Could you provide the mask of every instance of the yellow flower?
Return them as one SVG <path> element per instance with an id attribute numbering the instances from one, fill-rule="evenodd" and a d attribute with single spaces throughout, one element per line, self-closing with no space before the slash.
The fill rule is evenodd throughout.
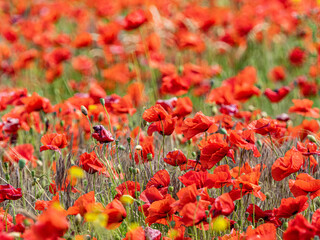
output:
<path id="1" fill-rule="evenodd" d="M 74 166 L 69 169 L 69 174 L 73 179 L 73 177 L 78 178 L 83 178 L 85 174 L 84 173 L 83 169 L 79 167 L 75 166 Z"/>
<path id="2" fill-rule="evenodd" d="M 212 227 L 213 231 L 218 232 L 225 231 L 229 226 L 229 221 L 222 216 L 219 216 L 213 219 L 211 225 L 212 223 Z"/>

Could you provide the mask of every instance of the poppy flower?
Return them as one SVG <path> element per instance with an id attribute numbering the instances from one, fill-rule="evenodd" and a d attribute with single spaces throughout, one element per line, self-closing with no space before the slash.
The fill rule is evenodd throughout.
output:
<path id="1" fill-rule="evenodd" d="M 141 10 L 137 10 L 127 15 L 124 20 L 124 28 L 127 30 L 131 30 L 135 29 L 139 27 L 146 22 L 147 22 L 147 19 L 144 11 L 140 9 Z"/>
<path id="2" fill-rule="evenodd" d="M 287 151 L 284 157 L 281 157 L 276 160 L 273 164 L 271 169 L 271 173 L 274 180 L 279 181 L 280 181 L 287 177 L 291 174 L 297 172 L 301 167 L 304 161 L 303 159 L 303 155 L 294 147 L 292 149 Z"/>
<path id="3" fill-rule="evenodd" d="M 231 182 L 231 176 L 228 165 L 219 165 L 221 166 L 216 166 L 213 172 L 213 174 L 208 173 L 207 179 L 205 183 L 205 186 L 209 188 L 221 188 L 227 184 L 230 184 Z"/>
<path id="4" fill-rule="evenodd" d="M 62 152 L 59 150 L 64 148 L 68 145 L 67 141 L 66 136 L 65 134 L 54 133 L 50 133 L 52 134 L 47 134 L 43 136 L 42 135 L 41 142 L 44 145 L 40 147 L 40 152 L 48 150 L 52 150 L 57 151 L 60 153 Z"/>
<path id="5" fill-rule="evenodd" d="M 180 98 L 177 100 L 176 107 L 172 114 L 173 116 L 177 116 L 179 118 L 183 118 L 188 115 L 192 112 L 192 106 L 193 106 L 192 102 L 189 97 L 183 97 L 185 98 Z"/>
<path id="6" fill-rule="evenodd" d="M 9 149 L 9 150 L 5 152 L 4 159 L 4 161 L 13 161 L 17 163 L 18 163 L 20 159 L 24 159 L 32 163 L 33 166 L 36 166 L 36 159 L 33 154 L 34 153 L 34 149 L 32 144 L 21 144 Z"/>
<path id="7" fill-rule="evenodd" d="M 312 100 L 306 99 L 293 99 L 292 101 L 294 104 L 295 105 L 289 108 L 289 113 L 291 113 L 293 112 L 303 116 L 315 118 L 319 118 L 320 117 L 318 108 L 312 108 L 313 102 Z"/>
<path id="8" fill-rule="evenodd" d="M 7 133 L 11 133 L 13 134 L 17 133 L 17 132 L 21 126 L 20 121 L 20 120 L 16 118 L 12 118 L 8 117 L 5 122 L 0 123 L 0 127 L 2 127 L 2 130 Z"/>
<path id="9" fill-rule="evenodd" d="M 318 209 L 313 213 L 312 218 L 312 225 L 316 227 L 317 229 L 316 235 L 319 235 L 320 233 L 320 209 Z"/>
<path id="10" fill-rule="evenodd" d="M 258 239 L 265 240 L 276 240 L 277 238 L 277 231 L 275 225 L 271 223 L 265 223 L 263 224 L 258 226 L 257 228 L 253 229 L 252 226 L 249 226 L 246 232 L 246 239 L 249 240 L 254 240 Z"/>
<path id="11" fill-rule="evenodd" d="M 184 120 L 181 129 L 184 135 L 187 139 L 189 139 L 200 133 L 207 132 L 205 131 L 214 132 L 219 128 L 215 125 L 214 124 L 214 120 L 213 120 L 206 116 L 200 111 L 201 112 L 197 112 L 194 118 L 188 118 Z"/>
<path id="12" fill-rule="evenodd" d="M 180 96 L 187 93 L 191 85 L 179 76 L 177 74 L 173 74 L 173 75 L 164 76 L 161 81 L 162 81 L 160 89 L 160 93 L 165 94 L 171 94 L 176 96 Z"/>
<path id="13" fill-rule="evenodd" d="M 274 210 L 268 210 L 264 211 L 261 209 L 256 205 L 250 204 L 247 209 L 246 211 L 249 215 L 247 219 L 248 221 L 253 222 L 253 212 L 254 214 L 254 221 L 258 223 L 261 218 L 265 223 L 272 223 L 278 227 L 282 225 L 282 222 L 277 218 L 279 217 L 275 216 Z"/>
<path id="14" fill-rule="evenodd" d="M 164 100 L 160 100 L 162 99 L 156 101 L 156 105 L 158 104 L 162 106 L 168 113 L 172 112 L 175 107 L 176 107 L 177 103 L 177 98 L 175 97 L 172 98 Z"/>
<path id="15" fill-rule="evenodd" d="M 78 34 L 74 40 L 73 42 L 73 46 L 76 48 L 82 48 L 90 46 L 92 43 L 92 37 L 90 33 L 84 32 L 79 34 Z"/>
<path id="16" fill-rule="evenodd" d="M 302 173 L 297 176 L 295 180 L 290 179 L 289 182 L 289 187 L 291 192 L 295 197 L 302 196 L 306 196 L 310 193 L 310 198 L 313 199 L 319 196 L 320 196 L 320 180 L 314 178 L 308 174 L 304 173 Z"/>
<path id="17" fill-rule="evenodd" d="M 167 193 L 168 187 L 170 183 L 170 176 L 167 170 L 161 170 L 154 174 L 154 175 L 148 182 L 146 186 L 146 188 L 152 187 L 156 187 L 160 192 L 160 193 L 164 195 Z"/>
<path id="18" fill-rule="evenodd" d="M 203 169 L 210 169 L 223 159 L 223 158 L 227 156 L 232 158 L 234 162 L 233 154 L 233 150 L 229 147 L 228 143 L 223 140 L 223 135 L 221 134 L 212 134 L 214 135 L 210 135 L 206 142 L 200 148 L 201 152 L 200 159 L 201 165 Z"/>
<path id="19" fill-rule="evenodd" d="M 229 137 L 230 143 L 234 144 L 237 147 L 244 148 L 242 149 L 254 151 L 253 152 L 254 157 L 260 157 L 261 155 L 255 144 L 255 139 L 254 132 L 251 130 L 246 130 L 239 134 L 236 130 L 231 130 L 230 133 Z"/>
<path id="20" fill-rule="evenodd" d="M 136 198 L 136 192 L 139 192 L 140 190 L 140 184 L 137 182 L 130 181 L 126 181 L 118 186 L 115 190 L 116 190 L 117 194 L 115 197 L 115 199 L 119 199 L 124 195 L 129 195 L 134 198 Z"/>
<path id="21" fill-rule="evenodd" d="M 297 83 L 300 90 L 301 95 L 305 97 L 307 97 L 316 96 L 317 94 L 318 86 L 316 82 L 309 81 L 308 82 L 307 77 L 303 76 L 299 76 L 296 80 L 295 82 Z"/>
<path id="22" fill-rule="evenodd" d="M 175 198 L 174 200 L 169 193 L 163 200 L 159 200 L 152 203 L 149 208 L 149 214 L 147 218 L 145 220 L 148 225 L 150 225 L 154 223 L 160 223 L 158 224 L 168 225 L 168 221 L 169 223 L 172 219 L 172 216 L 175 212 L 171 205 L 175 202 Z"/>
<path id="23" fill-rule="evenodd" d="M 16 200 L 21 198 L 22 197 L 21 188 L 19 188 L 15 189 L 14 187 L 9 184 L 4 184 L 6 185 L 0 185 L 0 203 L 5 201 L 6 200 Z"/>
<path id="24" fill-rule="evenodd" d="M 97 172 L 102 173 L 106 172 L 106 170 L 104 164 L 100 161 L 96 155 L 96 154 L 94 151 L 90 153 L 86 153 L 86 152 L 80 155 L 80 157 L 79 166 L 83 169 L 90 174 L 93 174 Z"/>
<path id="25" fill-rule="evenodd" d="M 281 81 L 285 80 L 286 76 L 286 75 L 284 67 L 280 66 L 277 66 L 272 69 L 271 70 L 269 73 L 269 78 L 274 81 Z"/>
<path id="26" fill-rule="evenodd" d="M 177 150 L 169 152 L 168 152 L 165 158 L 164 157 L 164 162 L 172 166 L 180 166 L 187 163 L 188 160 L 181 150 Z"/>
<path id="27" fill-rule="evenodd" d="M 165 197 L 156 187 L 152 186 L 147 188 L 140 194 L 140 200 L 142 200 L 145 204 L 138 208 L 140 212 L 141 210 L 146 217 L 149 215 L 149 208 L 152 203 L 156 201 L 164 199 Z"/>
<path id="28" fill-rule="evenodd" d="M 296 47 L 292 49 L 289 54 L 289 59 L 292 65 L 297 66 L 301 66 L 303 64 L 306 57 L 306 52 L 302 49 L 298 47 Z"/>
<path id="29" fill-rule="evenodd" d="M 52 204 L 57 203 L 59 203 L 59 194 L 55 194 L 57 195 L 53 196 L 52 200 L 48 201 L 41 200 L 37 200 L 35 203 L 35 209 L 39 211 L 43 211 L 49 208 Z"/>
<path id="30" fill-rule="evenodd" d="M 177 178 L 186 186 L 193 185 L 191 184 L 196 184 L 197 189 L 200 189 L 206 186 L 206 184 L 205 184 L 208 178 L 208 172 L 206 171 L 198 171 L 200 172 L 193 171 L 189 171 L 183 175 Z"/>
<path id="31" fill-rule="evenodd" d="M 122 204 L 119 200 L 115 199 L 110 203 L 108 204 L 103 212 L 105 214 L 109 217 L 106 218 L 108 219 L 107 222 L 106 229 L 111 230 L 118 228 L 126 217 L 127 215 L 126 211 Z"/>
<path id="32" fill-rule="evenodd" d="M 151 135 L 155 132 L 157 132 L 162 135 L 171 135 L 175 129 L 176 124 L 177 120 L 177 117 L 172 117 L 170 116 L 165 119 L 166 120 L 162 120 L 155 122 L 154 122 L 150 125 L 149 126 L 147 132 L 149 136 L 153 136 Z"/>
<path id="33" fill-rule="evenodd" d="M 314 237 L 316 230 L 316 228 L 312 225 L 305 219 L 303 215 L 299 214 L 293 220 L 289 221 L 289 225 L 286 231 L 284 232 L 283 237 L 284 240 L 294 240 L 307 239 L 311 239 Z"/>
<path id="34" fill-rule="evenodd" d="M 143 135 L 142 139 L 140 136 L 140 146 L 143 148 L 140 150 L 135 148 L 134 159 L 137 164 L 140 162 L 142 162 L 144 163 L 149 161 L 153 159 L 154 157 L 154 149 L 153 140 L 153 136 L 148 136 L 144 137 Z M 151 154 L 152 158 L 150 159 L 149 160 L 148 155 Z"/>
<path id="35" fill-rule="evenodd" d="M 167 111 L 159 104 L 157 104 L 144 111 L 143 115 L 142 116 L 143 119 L 148 122 L 154 122 L 162 120 L 165 120 L 169 115 Z"/>
<path id="36" fill-rule="evenodd" d="M 270 90 L 272 89 L 268 88 L 265 90 L 264 95 L 268 98 L 270 102 L 275 103 L 279 102 L 283 99 L 289 94 L 290 90 L 290 88 L 286 86 L 280 88 L 275 90 Z"/>
<path id="37" fill-rule="evenodd" d="M 207 210 L 210 203 L 211 202 L 198 201 L 200 202 L 195 202 L 187 203 L 179 213 L 182 218 L 179 220 L 186 226 L 192 226 L 204 223 L 209 224 L 205 222 L 207 218 L 206 211 Z"/>
<path id="38" fill-rule="evenodd" d="M 39 216 L 36 223 L 29 229 L 24 233 L 23 237 L 26 239 L 32 239 L 36 240 L 47 239 L 57 239 L 63 236 L 68 229 L 69 228 L 69 224 L 64 212 L 62 209 L 52 206 L 51 206 L 44 212 Z"/>
<path id="39" fill-rule="evenodd" d="M 294 215 L 303 211 L 307 209 L 309 205 L 308 202 L 308 197 L 304 196 L 300 196 L 296 198 L 291 198 L 281 199 L 281 202 L 280 207 L 274 210 L 275 214 L 278 218 L 289 218 Z"/>
<path id="40" fill-rule="evenodd" d="M 280 127 L 277 121 L 273 119 L 262 118 L 258 120 L 256 120 L 251 122 L 247 127 L 249 130 L 253 130 L 254 132 L 264 136 L 269 134 L 272 135 L 276 134 L 280 131 Z"/>
<path id="41" fill-rule="evenodd" d="M 95 125 L 97 126 L 93 126 L 94 133 L 93 131 L 92 136 L 94 138 L 101 143 L 107 143 L 115 141 L 111 133 L 104 128 L 104 126 L 100 125 Z"/>
<path id="42" fill-rule="evenodd" d="M 228 216 L 229 215 L 234 211 L 235 207 L 234 203 L 229 193 L 224 193 L 216 198 L 213 205 L 215 207 L 211 210 L 214 212 L 213 217 L 220 215 Z"/>
<path id="43" fill-rule="evenodd" d="M 50 102 L 47 98 L 41 97 L 35 92 L 31 96 L 23 98 L 22 101 L 24 103 L 26 111 L 29 113 L 33 112 L 34 111 L 39 111 L 41 110 L 45 112 L 46 113 L 48 113 L 52 111 L 52 107 Z"/>
<path id="44" fill-rule="evenodd" d="M 144 230 L 141 226 L 137 226 L 139 227 L 135 227 L 129 230 L 126 234 L 125 238 L 121 239 L 124 240 L 145 240 L 146 238 Z"/>
<path id="45" fill-rule="evenodd" d="M 67 213 L 67 215 L 75 215 L 79 214 L 82 216 L 83 216 L 88 212 L 88 208 L 90 204 L 95 203 L 94 191 L 92 191 L 79 197 L 75 202 L 72 207 L 68 208 Z"/>

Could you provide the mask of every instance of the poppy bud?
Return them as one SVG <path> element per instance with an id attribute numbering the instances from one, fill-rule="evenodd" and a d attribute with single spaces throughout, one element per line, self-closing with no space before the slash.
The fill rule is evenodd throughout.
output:
<path id="1" fill-rule="evenodd" d="M 175 221 L 171 221 L 170 224 L 171 228 L 174 228 L 176 224 Z"/>
<path id="2" fill-rule="evenodd" d="M 7 171 L 9 166 L 8 162 L 5 162 L 4 165 L 4 166 Z"/>
<path id="3" fill-rule="evenodd" d="M 209 205 L 208 208 L 209 212 L 212 208 L 212 205 Z"/>
<path id="4" fill-rule="evenodd" d="M 23 225 L 27 227 L 31 225 L 30 221 L 28 219 L 24 219 L 23 221 Z"/>
<path id="5" fill-rule="evenodd" d="M 82 220 L 82 218 L 80 214 L 78 213 L 75 217 L 75 221 L 76 225 L 80 225 Z"/>
<path id="6" fill-rule="evenodd" d="M 11 180 L 10 179 L 10 176 L 7 172 L 5 175 L 6 182 L 7 181 Z"/>
<path id="7" fill-rule="evenodd" d="M 307 135 L 307 137 L 309 140 L 310 141 L 314 143 L 317 143 L 317 141 L 314 135 L 309 135 L 311 134 Z"/>
<path id="8" fill-rule="evenodd" d="M 197 155 L 196 152 L 192 152 L 192 157 L 195 158 L 196 158 Z"/>
<path id="9" fill-rule="evenodd" d="M 148 153 L 147 156 L 148 161 L 151 161 L 153 157 L 152 154 L 153 153 Z"/>
<path id="10" fill-rule="evenodd" d="M 91 236 L 89 235 L 85 235 L 84 240 L 91 240 Z"/>
<path id="11" fill-rule="evenodd" d="M 140 170 L 137 168 L 136 167 L 135 172 L 136 174 L 140 174 Z"/>
<path id="12" fill-rule="evenodd" d="M 218 110 L 217 106 L 213 106 L 212 109 L 212 111 L 213 115 L 217 114 Z"/>
<path id="13" fill-rule="evenodd" d="M 35 171 L 33 169 L 31 172 L 31 175 L 34 179 L 35 175 Z"/>
<path id="14" fill-rule="evenodd" d="M 168 188 L 168 192 L 171 193 L 173 192 L 174 188 L 173 186 L 169 186 Z"/>
<path id="15" fill-rule="evenodd" d="M 284 229 L 287 229 L 288 227 L 288 222 L 284 222 L 283 225 Z"/>
<path id="16" fill-rule="evenodd" d="M 87 187 L 88 183 L 88 182 L 85 178 L 83 181 L 84 186 Z"/>
<path id="17" fill-rule="evenodd" d="M 44 191 L 45 190 L 41 189 L 37 192 L 36 197 L 36 199 L 38 199 L 43 195 Z"/>
<path id="18" fill-rule="evenodd" d="M 132 173 L 133 172 L 133 168 L 131 167 L 129 167 L 129 172 Z"/>
<path id="19" fill-rule="evenodd" d="M 205 213 L 207 217 L 209 214 L 209 210 L 206 210 Z"/>
<path id="20" fill-rule="evenodd" d="M 104 120 L 104 116 L 103 113 L 99 113 L 98 117 L 98 121 L 101 122 Z"/>
<path id="21" fill-rule="evenodd" d="M 21 170 L 22 170 L 26 164 L 26 160 L 24 159 L 20 159 L 18 163 L 20 171 Z"/>
<path id="22" fill-rule="evenodd" d="M 117 148 L 120 150 L 125 150 L 125 147 L 122 145 L 121 145 Z"/>
<path id="23" fill-rule="evenodd" d="M 87 108 L 86 107 L 82 105 L 81 107 L 81 111 L 83 114 L 83 115 L 87 116 L 88 114 Z"/>
<path id="24" fill-rule="evenodd" d="M 212 220 L 212 218 L 211 217 L 207 217 L 207 221 L 209 224 Z"/>
<path id="25" fill-rule="evenodd" d="M 258 140 L 257 143 L 259 147 L 262 147 L 262 143 L 261 140 Z"/>
<path id="26" fill-rule="evenodd" d="M 37 165 L 39 165 L 41 167 L 43 165 L 42 161 L 38 160 L 37 161 Z"/>
<path id="27" fill-rule="evenodd" d="M 105 105 L 105 99 L 104 98 L 100 98 L 100 102 L 104 107 Z"/>
<path id="28" fill-rule="evenodd" d="M 63 127 L 64 125 L 64 121 L 62 119 L 60 122 L 60 126 Z"/>
<path id="29" fill-rule="evenodd" d="M 142 149 L 142 146 L 140 145 L 136 145 L 135 149 L 139 151 L 143 150 Z"/>
<path id="30" fill-rule="evenodd" d="M 320 239 L 318 235 L 317 235 L 312 239 L 317 240 L 319 240 Z"/>
<path id="31" fill-rule="evenodd" d="M 201 196 L 197 195 L 196 198 L 197 201 L 199 202 L 201 200 Z"/>
<path id="32" fill-rule="evenodd" d="M 220 128 L 219 131 L 219 133 L 226 135 L 228 134 L 226 129 L 224 128 Z"/>

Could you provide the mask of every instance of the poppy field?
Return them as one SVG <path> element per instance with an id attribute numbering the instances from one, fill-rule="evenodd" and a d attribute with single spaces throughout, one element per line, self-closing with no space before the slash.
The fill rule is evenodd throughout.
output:
<path id="1" fill-rule="evenodd" d="M 313 240 L 320 239 L 320 98 L 320 0 L 46 0 L 0 0 L 0 222 L 0 240 L 105 240 Z"/>

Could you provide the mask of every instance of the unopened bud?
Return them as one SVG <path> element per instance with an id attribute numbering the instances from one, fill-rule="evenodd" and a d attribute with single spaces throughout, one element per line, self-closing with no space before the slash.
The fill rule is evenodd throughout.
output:
<path id="1" fill-rule="evenodd" d="M 174 187 L 173 186 L 169 186 L 168 188 L 168 192 L 171 193 L 174 191 Z"/>
<path id="2" fill-rule="evenodd" d="M 82 220 L 82 218 L 80 214 L 78 213 L 75 217 L 75 221 L 76 225 L 80 225 Z"/>
<path id="3" fill-rule="evenodd" d="M 226 135 L 228 134 L 226 129 L 224 128 L 220 128 L 219 131 L 219 133 Z"/>
<path id="4" fill-rule="evenodd" d="M 142 149 L 142 146 L 140 145 L 136 145 L 135 149 L 139 151 L 143 150 Z"/>
<path id="5" fill-rule="evenodd" d="M 104 120 L 104 116 L 103 113 L 100 112 L 98 116 L 98 121 L 101 122 Z"/>
<path id="6" fill-rule="evenodd" d="M 88 111 L 86 107 L 82 105 L 81 107 L 81 111 L 83 114 L 83 115 L 87 116 L 88 115 Z"/>
<path id="7" fill-rule="evenodd" d="M 259 147 L 262 147 L 262 143 L 261 140 L 258 140 L 257 143 Z"/>
<path id="8" fill-rule="evenodd" d="M 26 163 L 26 160 L 24 159 L 19 159 L 18 166 L 19 164 L 19 169 L 21 170 L 25 167 Z"/>
<path id="9" fill-rule="evenodd" d="M 100 98 L 100 102 L 104 107 L 105 105 L 105 99 L 104 98 Z"/>
<path id="10" fill-rule="evenodd" d="M 307 135 L 307 137 L 310 142 L 317 143 L 317 141 L 314 135 L 309 135 L 311 134 Z"/>
<path id="11" fill-rule="evenodd" d="M 147 156 L 148 161 L 150 161 L 154 158 L 153 157 L 152 153 L 148 153 Z"/>

